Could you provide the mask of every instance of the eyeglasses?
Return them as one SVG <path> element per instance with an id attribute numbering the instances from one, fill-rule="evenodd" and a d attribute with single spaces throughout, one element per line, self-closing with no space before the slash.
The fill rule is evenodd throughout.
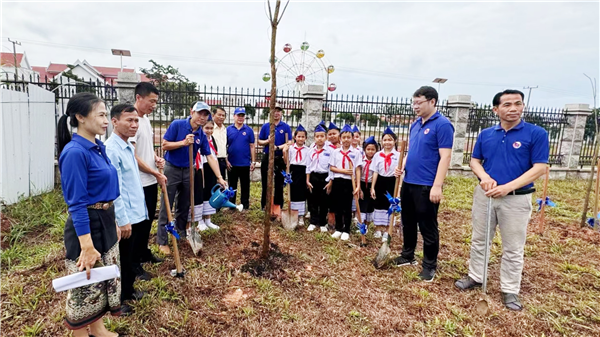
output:
<path id="1" fill-rule="evenodd" d="M 419 101 L 414 101 L 412 102 L 412 106 L 419 106 L 423 103 L 429 101 L 429 99 L 425 99 L 427 100 Z"/>

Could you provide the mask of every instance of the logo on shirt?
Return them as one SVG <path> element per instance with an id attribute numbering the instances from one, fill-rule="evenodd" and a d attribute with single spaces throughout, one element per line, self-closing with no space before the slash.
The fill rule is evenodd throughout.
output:
<path id="1" fill-rule="evenodd" d="M 246 132 L 243 132 L 242 135 L 245 136 L 246 134 Z"/>
<path id="2" fill-rule="evenodd" d="M 425 135 L 429 133 L 430 131 L 430 129 L 428 128 L 424 130 L 424 133 Z"/>
<path id="3" fill-rule="evenodd" d="M 521 147 L 522 143 L 521 145 L 521 142 L 517 141 L 513 143 L 513 148 L 517 149 Z"/>
<path id="4" fill-rule="evenodd" d="M 280 132 L 282 135 L 284 131 L 282 130 L 280 130 Z"/>
<path id="5" fill-rule="evenodd" d="M 200 144 L 200 140 L 198 139 L 195 140 L 196 144 Z"/>

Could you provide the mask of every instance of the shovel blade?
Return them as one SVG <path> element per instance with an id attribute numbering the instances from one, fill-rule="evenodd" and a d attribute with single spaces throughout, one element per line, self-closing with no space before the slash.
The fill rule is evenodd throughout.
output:
<path id="1" fill-rule="evenodd" d="M 476 305 L 476 310 L 478 314 L 482 316 L 487 315 L 487 314 L 489 310 L 489 305 L 487 300 L 485 299 L 480 299 Z"/>
<path id="2" fill-rule="evenodd" d="M 198 253 L 202 250 L 203 246 L 202 240 L 199 233 L 194 229 L 193 228 L 187 237 L 187 239 L 193 251 L 194 255 L 198 255 Z"/>
<path id="3" fill-rule="evenodd" d="M 298 218 L 297 211 L 292 211 L 288 213 L 287 211 L 282 211 L 281 214 L 282 226 L 283 224 L 284 229 L 292 231 L 297 227 L 298 223 Z"/>
<path id="4" fill-rule="evenodd" d="M 377 255 L 373 261 L 372 261 L 375 268 L 379 269 L 386 265 L 387 261 L 388 262 L 391 251 L 389 245 L 388 241 L 384 242 L 379 250 Z"/>

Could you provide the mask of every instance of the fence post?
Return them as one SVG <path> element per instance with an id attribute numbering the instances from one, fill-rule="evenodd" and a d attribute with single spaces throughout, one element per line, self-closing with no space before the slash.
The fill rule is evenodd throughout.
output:
<path id="1" fill-rule="evenodd" d="M 466 138 L 468 119 L 470 110 L 472 106 L 471 97 L 470 95 L 450 95 L 447 104 L 450 111 L 451 121 L 455 130 L 450 169 L 451 168 L 463 168 L 463 160 Z"/>
<path id="2" fill-rule="evenodd" d="M 563 165 L 570 169 L 578 169 L 580 158 L 585 130 L 586 122 L 587 118 L 592 112 L 588 104 L 565 104 L 565 113 L 567 117 L 567 124 L 564 129 L 562 137 L 561 155 L 565 158 Z"/>
<path id="3" fill-rule="evenodd" d="M 304 112 L 301 119 L 301 123 L 307 131 L 308 139 L 314 139 L 314 130 L 320 122 L 322 118 L 324 93 L 323 86 L 317 85 L 307 85 L 302 92 L 303 104 L 303 108 Z"/>
<path id="4" fill-rule="evenodd" d="M 140 79 L 138 74 L 134 72 L 118 72 L 117 85 L 118 103 L 124 103 L 135 104 L 135 86 L 139 83 Z"/>

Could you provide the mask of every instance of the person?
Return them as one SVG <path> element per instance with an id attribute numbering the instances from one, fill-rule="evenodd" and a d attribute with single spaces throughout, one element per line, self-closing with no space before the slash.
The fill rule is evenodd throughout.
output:
<path id="1" fill-rule="evenodd" d="M 290 172 L 292 180 L 290 187 L 290 205 L 292 210 L 298 211 L 298 222 L 300 226 L 304 226 L 304 217 L 306 210 L 307 179 L 306 178 L 307 164 L 309 160 L 308 154 L 309 148 L 305 146 L 305 144 L 307 133 L 304 127 L 300 123 L 294 133 L 294 138 L 295 144 L 289 147 L 288 154 L 288 159 L 290 166 Z"/>
<path id="2" fill-rule="evenodd" d="M 482 130 L 476 141 L 470 164 L 473 172 L 480 181 L 474 192 L 472 214 L 472 236 L 469 269 L 468 275 L 454 283 L 460 290 L 466 290 L 481 286 L 483 273 L 485 240 L 487 234 L 491 243 L 498 226 L 502 241 L 502 255 L 500 271 L 500 283 L 503 302 L 507 309 L 519 311 L 523 308 L 519 295 L 524 259 L 524 250 L 528 225 L 532 210 L 532 194 L 535 190 L 533 182 L 545 173 L 549 156 L 549 143 L 547 131 L 540 127 L 523 121 L 522 116 L 524 109 L 524 95 L 521 91 L 508 89 L 495 95 L 493 99 L 493 110 L 499 117 L 500 123 L 495 126 Z M 487 205 L 491 197 L 491 227 L 489 233 L 485 233 L 487 218 Z"/>
<path id="3" fill-rule="evenodd" d="M 327 129 L 327 137 L 326 146 L 330 148 L 331 152 L 335 150 L 339 147 L 340 143 L 340 129 L 331 121 Z M 333 201 L 331 198 L 327 198 L 329 208 L 327 217 L 329 226 L 335 229 L 335 214 L 334 210 Z"/>
<path id="4" fill-rule="evenodd" d="M 350 227 L 352 219 L 351 214 L 352 200 L 354 195 L 359 193 L 360 189 L 360 181 L 362 158 L 359 152 L 352 149 L 351 145 L 352 137 L 352 129 L 346 124 L 341 131 L 341 146 L 333 151 L 330 158 L 330 181 L 328 185 L 333 203 L 333 210 L 335 214 L 336 231 L 332 234 L 332 238 L 339 238 L 344 241 L 349 240 Z M 352 179 L 356 179 L 355 189 L 353 189 Z"/>
<path id="5" fill-rule="evenodd" d="M 388 224 L 389 219 L 388 212 L 390 204 L 386 195 L 388 194 L 394 196 L 395 183 L 396 179 L 394 173 L 400 159 L 400 154 L 395 147 L 397 139 L 397 135 L 388 126 L 384 131 L 382 137 L 382 150 L 376 153 L 373 158 L 370 169 L 373 173 L 370 195 L 373 200 L 373 205 L 374 209 L 373 216 L 373 220 L 375 227 L 374 238 L 382 238 L 383 243 L 388 240 L 388 233 L 385 228 Z"/>
<path id="6" fill-rule="evenodd" d="M 216 160 L 210 156 L 210 149 L 207 138 L 200 126 L 202 120 L 206 120 L 211 108 L 205 102 L 197 102 L 191 109 L 191 115 L 186 119 L 173 120 L 163 137 L 162 148 L 165 152 L 165 174 L 168 180 L 167 193 L 171 206 L 177 195 L 176 208 L 175 212 L 176 228 L 180 237 L 187 237 L 186 224 L 191 204 L 190 195 L 190 183 L 188 146 L 193 146 L 193 157 L 195 158 L 199 149 L 201 154 L 206 156 L 209 165 L 217 177 L 217 181 L 227 188 L 227 183 L 223 180 Z M 159 225 L 157 233 L 158 244 L 163 246 L 168 244 L 166 225 L 168 221 L 164 200 L 161 200 L 159 216 Z"/>
<path id="7" fill-rule="evenodd" d="M 227 127 L 227 167 L 229 175 L 229 185 L 233 188 L 237 190 L 238 180 L 240 184 L 241 203 L 244 209 L 249 209 L 250 191 L 250 172 L 255 170 L 255 137 L 253 129 L 245 123 L 246 112 L 244 107 L 237 107 L 234 112 L 234 125 Z M 230 201 L 235 204 L 237 192 L 234 194 Z"/>
<path id="8" fill-rule="evenodd" d="M 423 253 L 422 270 L 419 275 L 420 279 L 429 282 L 434 280 L 439 249 L 439 236 L 437 215 L 442 195 L 442 187 L 450 162 L 453 143 L 454 128 L 449 120 L 437 111 L 436 106 L 438 99 L 438 92 L 430 86 L 423 86 L 414 92 L 412 106 L 418 118 L 410 125 L 409 148 L 403 166 L 406 173 L 404 177 L 401 192 L 401 218 L 403 225 L 404 240 L 402 254 L 393 262 L 398 266 L 416 264 L 414 253 L 417 242 L 417 225 L 423 238 Z M 402 169 L 396 171 L 397 176 L 401 175 Z"/>
<path id="9" fill-rule="evenodd" d="M 274 188 L 272 214 L 277 217 L 280 215 L 284 200 L 283 195 L 283 188 L 284 178 L 281 173 L 286 167 L 283 158 L 283 150 L 286 144 L 286 134 L 289 145 L 291 144 L 292 134 L 290 126 L 281 120 L 283 111 L 280 105 L 276 104 L 273 114 L 275 125 L 275 130 L 274 143 L 275 147 L 274 156 L 274 177 L 275 181 Z M 261 209 L 265 209 L 266 203 L 267 180 L 269 157 L 270 129 L 270 123 L 265 123 L 261 128 L 258 141 L 258 145 L 263 146 L 264 153 L 261 162 L 261 181 L 262 185 L 261 202 Z"/>
<path id="10" fill-rule="evenodd" d="M 116 220 L 121 232 L 121 239 L 119 243 L 121 274 L 121 290 L 122 312 L 131 313 L 130 308 L 126 301 L 141 299 L 144 293 L 140 291 L 135 291 L 133 286 L 136 276 L 134 270 L 134 247 L 140 235 L 140 223 L 148 219 L 148 215 L 144 197 L 144 192 L 140 176 L 139 168 L 135 159 L 135 149 L 128 139 L 135 135 L 139 124 L 139 117 L 133 105 L 125 104 L 118 104 L 111 109 L 111 119 L 113 126 L 113 132 L 105 143 L 107 154 L 112 164 L 116 168 L 121 194 L 114 202 Z"/>
<path id="11" fill-rule="evenodd" d="M 363 221 L 364 223 L 373 222 L 374 205 L 374 201 L 371 196 L 370 192 L 372 185 L 373 172 L 370 168 L 372 164 L 374 156 L 379 150 L 379 146 L 373 135 L 365 140 L 363 147 L 364 156 L 363 157 L 363 167 L 361 177 L 361 189 L 359 202 L 359 206 Z"/>
<path id="12" fill-rule="evenodd" d="M 226 112 L 223 107 L 217 107 L 213 113 L 214 127 L 213 137 L 214 139 L 214 144 L 216 148 L 221 149 L 217 156 L 221 173 L 224 179 L 228 178 L 227 171 L 227 126 L 223 125 L 226 117 Z"/>
<path id="13" fill-rule="evenodd" d="M 91 269 L 97 265 L 119 265 L 119 248 L 118 243 L 120 231 L 116 224 L 113 202 L 120 195 L 117 171 L 108 158 L 104 144 L 96 136 L 105 134 L 108 126 L 107 110 L 104 102 L 92 93 L 77 93 L 70 98 L 64 115 L 59 120 L 57 130 L 57 141 L 62 191 L 69 213 L 64 230 L 64 242 L 66 250 L 66 271 L 70 274 L 85 270 L 89 280 Z M 73 336 L 88 336 L 87 327 L 94 336 L 119 336 L 107 330 L 101 319 L 107 311 L 116 316 L 121 313 L 121 278 L 109 280 L 69 290 L 67 294 L 65 320 L 66 327 L 73 331 Z M 77 128 L 77 132 L 71 137 L 67 123 L 68 118 L 71 127 Z"/>
<path id="14" fill-rule="evenodd" d="M 354 150 L 360 152 L 361 155 L 364 159 L 364 151 L 361 144 L 361 133 L 359 129 L 355 124 L 352 128 L 353 137 L 352 140 L 352 146 Z M 356 203 L 354 199 L 353 198 L 352 205 L 352 215 L 354 224 L 358 223 L 358 220 L 356 216 Z"/>
<path id="15" fill-rule="evenodd" d="M 310 224 L 307 231 L 314 231 L 318 226 L 322 232 L 328 232 L 327 221 L 328 206 L 326 188 L 329 171 L 329 163 L 332 150 L 325 145 L 326 131 L 322 125 L 318 125 L 315 129 L 314 134 L 314 145 L 310 150 L 307 157 L 309 161 L 306 168 L 308 195 L 310 202 L 308 203 L 311 215 L 310 220 Z"/>
<path id="16" fill-rule="evenodd" d="M 150 231 L 155 218 L 158 190 L 158 184 L 166 184 L 166 177 L 158 170 L 164 168 L 165 160 L 157 155 L 154 150 L 154 132 L 150 121 L 147 116 L 153 112 L 156 108 L 159 96 L 159 91 L 154 85 L 148 82 L 141 82 L 135 86 L 135 102 L 134 106 L 139 117 L 139 126 L 135 135 L 129 139 L 135 148 L 135 155 L 140 172 L 140 176 L 144 190 L 144 197 L 146 206 L 148 213 L 148 218 L 140 223 L 136 229 L 140 234 L 136 238 L 133 261 L 136 265 L 135 270 L 137 278 L 144 280 L 149 280 L 150 276 L 143 268 L 141 263 L 159 263 L 164 260 L 155 256 L 148 247 Z M 159 248 L 164 255 L 170 255 L 170 250 L 168 246 L 164 246 Z"/>
<path id="17" fill-rule="evenodd" d="M 193 207 L 191 204 L 188 213 L 188 223 L 197 222 L 196 230 L 199 232 L 211 229 L 219 230 L 219 227 L 211 222 L 205 224 L 203 210 L 204 212 L 204 175 L 205 173 L 203 169 L 206 158 L 207 157 L 202 155 L 200 147 L 194 156 L 193 173 L 194 181 L 193 179 L 194 194 Z M 200 130 L 204 130 L 204 127 L 211 118 L 211 114 L 205 110 L 196 110 L 202 108 L 205 106 L 196 102 L 190 107 L 190 114 L 194 114 L 195 110 L 199 112 L 198 122 Z M 192 206 L 194 211 L 194 216 L 192 220 Z M 191 232 L 191 227 L 187 229 Z M 189 152 L 188 154 L 188 161 L 189 159 Z"/>
<path id="18" fill-rule="evenodd" d="M 203 209 L 202 213 L 204 218 L 203 220 L 205 228 L 220 229 L 220 227 L 211 221 L 211 216 L 216 213 L 216 210 L 211 206 L 209 202 L 211 195 L 212 188 L 217 184 L 217 180 L 216 175 L 212 171 L 205 156 L 200 156 L 202 158 L 204 177 L 204 190 L 202 194 L 203 196 Z M 219 152 L 213 133 L 215 125 L 214 121 L 208 120 L 203 127 L 203 130 L 208 140 L 211 152 L 210 156 L 213 156 L 216 160 Z M 200 230 L 204 230 L 202 227 Z"/>

